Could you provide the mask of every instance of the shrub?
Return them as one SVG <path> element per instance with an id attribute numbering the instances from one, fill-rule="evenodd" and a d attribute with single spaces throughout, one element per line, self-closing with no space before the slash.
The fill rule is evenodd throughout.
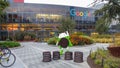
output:
<path id="1" fill-rule="evenodd" d="M 51 44 L 56 45 L 58 38 L 56 37 L 52 37 L 54 38 L 50 38 L 47 42 L 49 44 Z"/>
<path id="2" fill-rule="evenodd" d="M 91 44 L 93 43 L 93 41 L 90 37 L 82 35 L 74 35 L 74 34 L 70 36 L 71 41 L 73 45 L 78 45 Z"/>
<path id="3" fill-rule="evenodd" d="M 36 38 L 36 35 L 33 33 L 28 33 L 28 36 L 30 36 L 32 40 Z"/>
<path id="4" fill-rule="evenodd" d="M 118 37 L 119 35 L 120 37 L 120 33 L 115 33 L 114 35 Z"/>
<path id="5" fill-rule="evenodd" d="M 111 35 L 105 34 L 101 34 L 103 35 L 98 35 L 98 38 L 111 38 Z"/>
<path id="6" fill-rule="evenodd" d="M 28 40 L 26 41 L 30 40 L 34 40 L 36 36 L 34 33 L 24 32 L 18 32 L 15 34 L 15 39 L 18 41 Z"/>
<path id="7" fill-rule="evenodd" d="M 72 34 L 76 35 L 87 35 L 85 33 L 81 32 L 76 32 Z"/>
<path id="8" fill-rule="evenodd" d="M 113 42 L 112 39 L 102 38 L 101 38 L 92 39 L 96 42 L 99 43 L 112 43 Z"/>
<path id="9" fill-rule="evenodd" d="M 100 59 L 96 59 L 95 62 L 95 64 L 101 64 L 101 60 Z"/>
<path id="10" fill-rule="evenodd" d="M 70 40 L 73 45 L 79 45 L 92 44 L 93 42 L 93 40 L 89 37 L 82 34 L 84 33 L 75 33 L 71 35 L 70 36 Z M 50 38 L 47 42 L 49 43 L 47 44 L 53 44 L 54 46 L 57 42 L 58 38 L 56 37 L 52 37 L 54 38 Z"/>
<path id="11" fill-rule="evenodd" d="M 91 34 L 92 39 L 93 38 L 97 38 L 99 34 L 95 32 L 94 32 L 92 33 Z"/>
<path id="12" fill-rule="evenodd" d="M 31 40 L 31 36 L 27 35 L 25 37 L 24 35 L 24 40 L 28 41 Z"/>
<path id="13" fill-rule="evenodd" d="M 11 41 L 6 41 L 4 42 L 0 42 L 0 46 L 1 46 L 5 47 L 3 46 L 11 48 L 13 47 L 16 47 L 20 46 L 20 43 Z"/>
<path id="14" fill-rule="evenodd" d="M 107 63 L 106 65 L 105 63 L 104 68 L 110 68 L 110 67 Z"/>
<path id="15" fill-rule="evenodd" d="M 15 35 L 15 39 L 18 41 L 20 41 L 24 40 L 24 33 L 22 32 L 17 32 Z"/>
<path id="16" fill-rule="evenodd" d="M 92 38 L 111 38 L 112 36 L 108 34 L 104 34 L 100 35 L 99 34 L 95 35 L 91 35 Z"/>
<path id="17" fill-rule="evenodd" d="M 33 41 L 38 42 L 41 40 L 39 38 L 34 38 L 36 39 Z"/>

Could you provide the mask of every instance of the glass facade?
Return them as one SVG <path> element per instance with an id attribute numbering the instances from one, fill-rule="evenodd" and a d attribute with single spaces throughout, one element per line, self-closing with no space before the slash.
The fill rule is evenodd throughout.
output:
<path id="1" fill-rule="evenodd" d="M 0 27 L 1 27 L 0 29 L 4 31 L 6 30 L 11 31 L 18 31 L 16 30 L 24 31 L 28 31 L 30 30 L 37 31 L 35 30 L 40 31 L 50 31 L 52 32 L 57 31 L 57 27 L 60 25 L 60 21 L 62 18 L 69 17 L 75 21 L 77 25 L 76 25 L 75 29 L 78 31 L 86 32 L 89 33 L 93 31 L 94 31 L 95 27 L 95 17 L 93 13 L 95 11 L 94 9 L 78 7 L 68 6 L 55 5 L 43 4 L 24 3 L 13 3 L 12 0 L 10 0 L 10 7 L 9 7 L 5 10 L 7 14 L 6 19 L 6 23 L 1 24 Z"/>
<path id="2" fill-rule="evenodd" d="M 61 16 L 66 16 L 66 12 L 68 11 L 64 11 L 69 8 L 67 6 L 66 8 L 62 6 L 48 5 L 36 4 L 22 3 L 12 3 L 10 7 L 6 9 L 8 17 L 7 15 L 7 22 L 12 23 L 55 23 L 59 22 L 59 20 L 63 17 Z"/>

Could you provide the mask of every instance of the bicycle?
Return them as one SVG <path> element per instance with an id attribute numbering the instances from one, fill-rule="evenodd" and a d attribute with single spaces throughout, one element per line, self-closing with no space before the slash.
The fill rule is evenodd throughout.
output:
<path id="1" fill-rule="evenodd" d="M 0 57 L 4 55 L 5 56 L 1 58 L 6 58 L 10 56 L 11 52 L 9 48 L 2 46 L 0 48 Z"/>
<path id="2" fill-rule="evenodd" d="M 9 67 L 13 65 L 15 63 L 16 59 L 15 55 L 12 53 L 11 52 L 9 48 L 5 47 L 0 47 L 0 65 L 4 67 Z"/>

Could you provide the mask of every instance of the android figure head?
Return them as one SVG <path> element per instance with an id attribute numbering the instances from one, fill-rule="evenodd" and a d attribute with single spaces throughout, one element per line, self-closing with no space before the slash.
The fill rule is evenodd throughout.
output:
<path id="1" fill-rule="evenodd" d="M 62 38 L 70 36 L 69 35 L 68 31 L 65 31 L 67 32 L 61 33 L 59 34 L 58 38 Z"/>

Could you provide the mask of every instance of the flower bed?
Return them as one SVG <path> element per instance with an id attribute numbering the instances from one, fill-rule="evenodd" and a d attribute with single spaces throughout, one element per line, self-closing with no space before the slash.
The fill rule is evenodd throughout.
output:
<path id="1" fill-rule="evenodd" d="M 93 42 L 93 41 L 90 37 L 82 35 L 76 35 L 72 34 L 74 35 L 70 35 L 70 39 L 72 44 L 75 45 L 79 45 L 92 44 Z M 47 42 L 49 44 L 55 45 L 57 42 L 58 38 L 56 37 L 52 37 L 54 38 L 50 38 Z"/>
<path id="2" fill-rule="evenodd" d="M 108 50 L 100 49 L 99 49 L 95 52 L 90 53 L 89 58 L 88 56 L 87 61 L 91 68 L 120 68 L 120 58 L 115 57 L 110 54 Z"/>
<path id="3" fill-rule="evenodd" d="M 90 37 L 82 35 L 74 35 L 74 34 L 70 36 L 72 38 L 70 39 L 73 45 L 79 45 L 92 44 L 93 42 L 93 41 Z"/>
<path id="4" fill-rule="evenodd" d="M 120 39 L 118 40 L 116 40 L 114 44 L 110 44 L 110 46 L 108 48 L 109 52 L 114 56 L 116 57 L 120 57 Z"/>
<path id="5" fill-rule="evenodd" d="M 89 56 L 88 55 L 87 62 L 91 68 L 103 68 L 99 65 L 95 64 L 93 59 Z"/>

